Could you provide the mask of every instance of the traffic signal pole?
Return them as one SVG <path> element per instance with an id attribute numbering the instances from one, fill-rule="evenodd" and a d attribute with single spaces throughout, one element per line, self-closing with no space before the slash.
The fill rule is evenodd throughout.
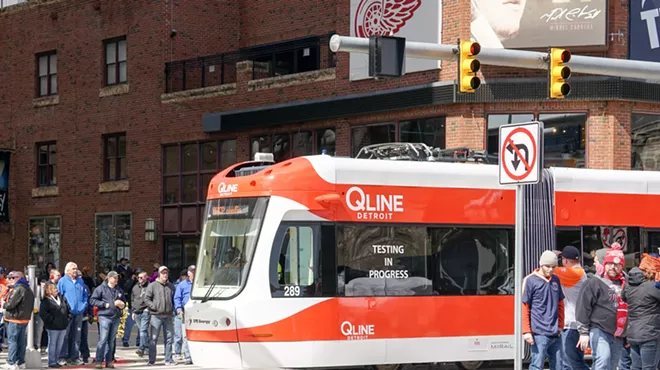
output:
<path id="1" fill-rule="evenodd" d="M 572 55 L 570 60 L 566 65 L 574 72 L 597 75 L 656 80 L 660 80 L 660 63 L 611 58 L 596 57 Z M 547 70 L 549 61 L 547 53 L 530 51 L 493 48 L 481 48 L 478 58 L 481 64 L 530 69 L 540 69 Z M 458 49 L 457 45 L 451 45 L 406 41 L 405 53 L 407 58 L 454 61 L 458 59 Z M 329 41 L 330 49 L 334 52 L 343 52 L 369 54 L 369 39 L 337 35 L 333 35 Z"/>

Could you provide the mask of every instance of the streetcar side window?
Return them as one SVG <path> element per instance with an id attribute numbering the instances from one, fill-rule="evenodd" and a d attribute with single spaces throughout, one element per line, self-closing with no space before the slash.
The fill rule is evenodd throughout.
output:
<path id="1" fill-rule="evenodd" d="M 627 271 L 640 263 L 641 259 L 640 227 L 606 225 L 597 225 L 592 226 L 582 226 L 583 244 L 583 257 L 585 260 L 585 269 L 592 272 L 596 271 L 594 260 L 597 254 L 598 250 L 604 250 L 610 247 L 614 242 L 618 242 L 623 248 L 625 259 L 625 265 L 624 269 Z"/>
<path id="2" fill-rule="evenodd" d="M 272 251 L 270 267 L 270 284 L 273 297 L 293 297 L 316 296 L 316 287 L 318 272 L 318 227 L 314 225 L 292 225 L 282 224 L 278 230 Z"/>

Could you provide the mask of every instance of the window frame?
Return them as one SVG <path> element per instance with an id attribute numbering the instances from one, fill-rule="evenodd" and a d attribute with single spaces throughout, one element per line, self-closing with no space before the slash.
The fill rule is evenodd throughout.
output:
<path id="1" fill-rule="evenodd" d="M 585 153 L 584 158 L 585 164 L 585 168 L 588 168 L 589 154 L 588 146 L 589 138 L 589 126 L 588 124 L 590 116 L 590 112 L 587 110 L 561 110 L 557 111 L 533 109 L 516 109 L 509 111 L 502 111 L 498 110 L 488 111 L 484 113 L 485 124 L 484 149 L 488 151 L 488 140 L 489 136 L 488 133 L 489 129 L 488 124 L 488 117 L 491 115 L 518 115 L 531 114 L 534 120 L 536 121 L 540 119 L 540 115 L 550 115 L 573 114 L 585 115 L 584 140 L 585 141 L 584 148 Z M 543 159 L 545 162 L 545 157 Z"/>
<path id="2" fill-rule="evenodd" d="M 105 86 L 114 86 L 128 83 L 128 63 L 127 65 L 128 57 L 128 49 L 127 38 L 125 35 L 114 38 L 104 40 L 103 42 L 104 78 Z M 119 45 L 121 41 L 125 41 L 126 49 L 126 60 L 122 61 L 119 61 Z M 107 53 L 108 47 L 113 44 L 115 45 L 115 59 L 110 64 L 107 58 Z M 115 82 L 111 83 L 108 79 L 108 72 L 112 65 L 115 70 Z M 126 67 L 126 77 L 124 81 L 120 81 L 120 66 L 122 62 Z"/>
<path id="3" fill-rule="evenodd" d="M 161 196 L 160 200 L 161 208 L 161 218 L 165 223 L 165 211 L 168 209 L 176 209 L 179 214 L 177 228 L 178 232 L 163 231 L 163 236 L 184 236 L 197 235 L 201 234 L 203 223 L 203 214 L 207 200 L 200 196 L 208 189 L 201 186 L 201 179 L 203 175 L 216 174 L 227 168 L 222 166 L 223 161 L 222 152 L 222 143 L 231 141 L 235 141 L 234 152 L 237 157 L 237 147 L 238 141 L 236 137 L 230 137 L 221 139 L 189 141 L 165 144 L 161 145 Z M 197 172 L 189 171 L 183 172 L 183 149 L 185 145 L 197 144 Z M 202 170 L 202 160 L 203 155 L 202 148 L 204 144 L 216 142 L 216 169 L 212 170 Z M 196 175 L 197 187 L 197 192 L 195 202 L 183 202 L 183 178 L 189 175 Z M 197 208 L 198 219 L 196 231 L 182 231 L 183 223 L 181 215 L 184 208 L 193 208 Z M 176 172 L 166 172 L 167 158 L 167 149 L 175 146 L 178 159 L 177 169 Z M 166 203 L 167 188 L 166 187 L 167 179 L 176 178 L 177 186 L 176 201 L 171 203 Z M 237 162 L 227 165 L 229 166 Z"/>
<path id="4" fill-rule="evenodd" d="M 103 181 L 119 181 L 128 179 L 128 171 L 126 170 L 126 177 L 121 177 L 121 159 L 126 159 L 126 168 L 128 164 L 127 160 L 128 144 L 126 132 L 117 132 L 119 133 L 114 133 L 103 135 L 103 162 L 104 160 L 103 169 Z M 115 148 L 115 152 L 112 157 L 108 157 L 108 142 L 113 139 L 116 139 Z M 115 160 L 115 174 L 114 178 L 110 178 L 110 168 L 108 162 L 111 158 Z M 125 142 L 125 151 L 124 156 L 120 156 L 120 149 L 119 141 L 122 136 Z"/>
<path id="5" fill-rule="evenodd" d="M 269 263 L 269 272 L 268 272 L 271 295 L 272 298 L 313 298 L 323 296 L 319 284 L 322 280 L 322 273 L 321 246 L 321 228 L 322 224 L 318 222 L 294 221 L 282 221 L 278 227 L 273 241 Z M 299 228 L 304 227 L 308 227 L 312 229 L 313 235 L 313 244 L 312 248 L 314 268 L 313 273 L 313 281 L 311 285 L 307 286 L 300 286 L 299 295 L 291 295 L 296 291 L 289 288 L 297 286 L 292 284 L 280 285 L 277 274 L 278 270 L 279 259 L 286 232 L 291 227 Z"/>
<path id="6" fill-rule="evenodd" d="M 52 90 L 51 76 L 55 76 L 56 82 L 57 80 L 58 72 L 51 73 L 50 62 L 51 64 L 51 57 L 55 56 L 57 58 L 57 50 L 51 50 L 35 54 L 36 68 L 35 74 L 36 78 L 35 85 L 35 92 L 37 97 L 45 97 L 54 96 L 58 94 L 58 89 L 54 93 Z M 47 57 L 46 71 L 46 75 L 41 76 L 40 65 L 40 58 Z M 41 94 L 41 78 L 46 76 L 47 80 L 47 91 L 45 94 Z M 56 67 L 57 65 L 57 60 L 56 61 Z M 59 85 L 56 87 L 59 88 Z"/>
<path id="7" fill-rule="evenodd" d="M 260 134 L 251 135 L 248 140 L 250 155 L 250 159 L 251 161 L 256 153 L 252 152 L 252 144 L 254 140 L 263 137 L 268 137 L 270 150 L 271 154 L 273 151 L 273 137 L 280 135 L 289 135 L 289 159 L 294 158 L 294 146 L 293 146 L 295 134 L 306 132 L 310 132 L 312 135 L 311 139 L 312 141 L 312 149 L 311 154 L 304 154 L 307 155 L 314 155 L 321 154 L 319 147 L 319 140 L 320 134 L 330 129 L 337 135 L 337 130 L 336 126 L 327 126 L 329 127 L 310 128 L 295 130 L 288 130 L 271 132 Z M 337 142 L 335 138 L 335 153 L 336 155 Z"/>
<path id="8" fill-rule="evenodd" d="M 45 187 L 52 187 L 57 186 L 57 178 L 53 183 L 53 174 L 52 167 L 57 168 L 57 163 L 53 163 L 51 160 L 51 147 L 55 145 L 55 151 L 57 154 L 57 141 L 49 141 L 39 142 L 35 143 L 35 147 L 36 155 L 35 159 L 36 171 L 36 188 Z M 48 160 L 46 164 L 40 164 L 40 147 L 47 146 L 47 150 Z M 46 173 L 47 183 L 41 184 L 40 180 L 41 176 L 40 176 L 42 167 L 46 169 Z M 54 172 L 57 173 L 56 169 Z"/>
<path id="9" fill-rule="evenodd" d="M 396 143 L 401 143 L 401 133 L 400 124 L 405 122 L 420 121 L 442 118 L 444 121 L 444 141 L 442 149 L 446 149 L 447 143 L 447 119 L 448 115 L 444 114 L 440 114 L 436 115 L 426 115 L 419 117 L 414 117 L 402 119 L 365 123 L 352 124 L 349 128 L 349 144 L 350 156 L 353 157 L 359 152 L 359 148 L 356 152 L 352 133 L 354 128 L 387 125 L 394 124 L 394 135 Z"/>

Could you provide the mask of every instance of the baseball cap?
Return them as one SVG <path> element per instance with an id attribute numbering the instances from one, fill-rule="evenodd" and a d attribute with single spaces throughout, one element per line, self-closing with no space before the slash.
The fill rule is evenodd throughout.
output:
<path id="1" fill-rule="evenodd" d="M 168 271 L 169 273 L 169 269 L 167 267 L 163 265 L 164 266 L 160 266 L 158 269 L 158 272 L 161 273 L 164 271 Z"/>
<path id="2" fill-rule="evenodd" d="M 569 245 L 563 249 L 561 253 L 561 257 L 570 260 L 579 260 L 580 258 L 580 252 L 575 246 Z"/>
<path id="3" fill-rule="evenodd" d="M 108 272 L 107 276 L 108 278 L 117 277 L 118 275 L 119 274 L 115 271 L 112 271 Z"/>
<path id="4" fill-rule="evenodd" d="M 195 265 L 190 265 L 187 270 L 188 272 L 192 272 L 195 271 L 196 267 Z"/>

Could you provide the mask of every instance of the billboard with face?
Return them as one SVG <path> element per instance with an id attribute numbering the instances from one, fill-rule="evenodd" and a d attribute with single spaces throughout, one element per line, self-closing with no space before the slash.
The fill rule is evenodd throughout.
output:
<path id="1" fill-rule="evenodd" d="M 607 41 L 607 0 L 471 0 L 472 17 L 471 22 L 471 34 L 473 40 L 488 48 L 533 48 L 591 46 L 605 46 Z"/>

